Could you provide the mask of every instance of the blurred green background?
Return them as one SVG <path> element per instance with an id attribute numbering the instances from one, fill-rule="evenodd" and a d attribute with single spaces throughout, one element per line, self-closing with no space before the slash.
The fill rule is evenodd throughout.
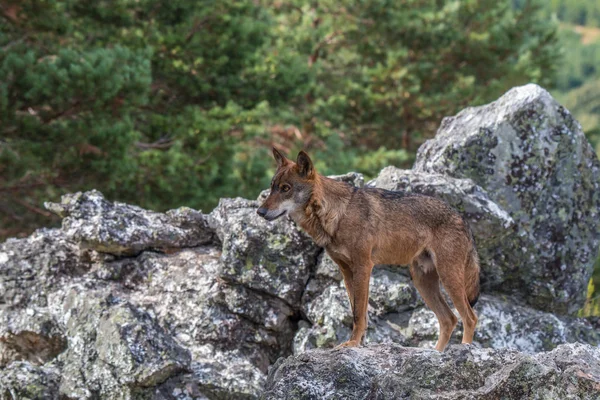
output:
<path id="1" fill-rule="evenodd" d="M 492 0 L 248 1 L 50 0 L 0 1 L 0 239 L 25 236 L 37 227 L 56 225 L 59 220 L 43 209 L 43 201 L 55 201 L 64 193 L 96 188 L 111 198 L 158 210 L 187 206 L 210 211 L 221 197 L 253 197 L 269 185 L 273 167 L 269 148 L 274 144 L 291 154 L 303 147 L 315 156 L 318 170 L 325 174 L 359 171 L 372 178 L 386 165 L 410 168 L 419 144 L 433 136 L 441 118 L 469 106 L 491 102 L 511 87 L 535 81 L 548 89 L 575 114 L 595 148 L 600 151 L 600 2 L 596 0 Z M 600 286 L 600 264 L 598 262 L 583 315 L 600 315 L 600 303 L 593 289 Z"/>

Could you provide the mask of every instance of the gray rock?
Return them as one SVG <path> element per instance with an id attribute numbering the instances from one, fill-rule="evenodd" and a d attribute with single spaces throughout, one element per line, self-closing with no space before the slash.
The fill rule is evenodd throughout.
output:
<path id="1" fill-rule="evenodd" d="M 67 344 L 66 338 L 63 330 L 46 308 L 29 307 L 23 310 L 0 310 L 0 368 L 13 361 L 20 360 L 25 360 L 35 364 L 40 365 L 52 360 L 66 348 Z"/>
<path id="2" fill-rule="evenodd" d="M 359 187 L 359 188 L 364 186 L 364 177 L 362 174 L 355 172 L 350 172 L 345 174 L 339 175 L 333 175 L 327 176 L 330 178 L 339 181 L 345 182 L 355 187 Z"/>
<path id="3" fill-rule="evenodd" d="M 538 308 L 559 313 L 572 313 L 582 307 L 585 297 L 585 286 L 589 279 L 598 250 L 600 227 L 598 212 L 600 205 L 600 165 L 580 126 L 566 109 L 559 105 L 548 92 L 538 86 L 531 84 L 512 89 L 498 100 L 488 105 L 464 110 L 455 116 L 444 119 L 435 138 L 426 142 L 419 150 L 414 168 L 418 172 L 438 173 L 457 178 L 469 178 L 485 189 L 492 200 L 509 213 L 515 222 L 515 229 L 496 249 L 496 259 L 505 266 L 505 281 L 494 288 L 524 296 L 527 301 Z"/>
<path id="4" fill-rule="evenodd" d="M 563 344 L 553 351 L 530 356 L 511 350 L 480 349 L 467 345 L 453 345 L 444 353 L 426 349 L 408 348 L 393 344 L 381 344 L 361 348 L 330 350 L 312 350 L 302 354 L 279 360 L 270 370 L 263 399 L 396 399 L 400 398 L 423 399 L 494 399 L 499 398 L 522 399 L 596 399 L 600 397 L 600 349 L 581 344 Z"/>
<path id="5" fill-rule="evenodd" d="M 200 212 L 185 207 L 163 213 L 152 212 L 139 207 L 106 200 L 100 192 L 94 190 L 86 192 L 64 195 L 59 203 L 45 203 L 46 208 L 63 218 L 62 229 L 68 237 L 77 242 L 83 247 L 93 249 L 100 252 L 121 255 L 134 255 L 148 249 L 170 250 L 174 248 L 193 247 L 209 243 L 214 239 L 213 232 L 208 226 L 205 216 Z"/>
<path id="6" fill-rule="evenodd" d="M 59 400 L 59 394 L 60 371 L 54 366 L 36 366 L 26 362 L 14 362 L 4 369 L 0 369 L 0 400 L 13 400 L 20 399 L 43 400 Z"/>
<path id="7" fill-rule="evenodd" d="M 211 213 L 212 223 L 223 245 L 222 250 L 220 276 L 226 280 L 279 298 L 291 305 L 299 303 L 311 269 L 316 263 L 317 256 L 321 250 L 314 243 L 310 237 L 297 229 L 294 223 L 286 216 L 270 223 L 256 214 L 258 202 L 239 199 L 222 199 L 216 209 Z"/>
<path id="8" fill-rule="evenodd" d="M 317 278 L 336 281 L 342 281 L 343 277 L 340 270 L 338 265 L 332 260 L 326 252 L 323 252 L 319 258 L 316 268 L 315 274 Z"/>
<path id="9" fill-rule="evenodd" d="M 27 306 L 44 306 L 48 305 L 47 296 L 48 291 L 58 286 L 63 282 L 86 273 L 90 267 L 89 254 L 79 249 L 63 232 L 57 229 L 40 229 L 27 238 L 21 239 L 10 239 L 0 245 L 0 295 L 1 313 L 6 309 L 16 309 Z"/>
<path id="10" fill-rule="evenodd" d="M 506 274 L 512 271 L 505 271 L 505 265 L 497 260 L 496 250 L 514 227 L 514 221 L 506 212 L 490 199 L 487 193 L 470 179 L 458 179 L 438 174 L 431 174 L 409 170 L 403 170 L 393 167 L 385 167 L 375 179 L 367 185 L 390 190 L 412 192 L 433 196 L 442 199 L 458 210 L 468 222 L 474 235 L 481 262 L 482 270 L 481 276 L 483 289 L 491 287 L 496 287 L 506 280 Z"/>
<path id="11" fill-rule="evenodd" d="M 293 330 L 291 319 L 293 312 L 283 300 L 239 285 L 231 285 L 219 279 L 218 272 L 222 269 L 218 249 L 208 247 L 183 250 L 173 255 L 145 253 L 138 258 L 139 270 L 146 271 L 147 278 L 141 281 L 130 299 L 153 314 L 174 338 L 192 352 L 192 370 L 198 354 L 204 354 L 205 345 L 211 345 L 215 352 L 237 352 L 237 357 L 247 364 L 252 364 L 256 370 L 266 372 L 269 364 L 289 351 Z M 216 382 L 199 380 L 201 386 L 219 387 Z M 202 376 L 211 377 L 220 373 L 220 369 Z"/>
<path id="12" fill-rule="evenodd" d="M 109 293 L 98 291 L 86 291 L 81 287 L 72 287 L 67 293 L 63 303 L 64 322 L 69 340 L 68 349 L 58 357 L 63 366 L 60 393 L 70 398 L 95 398 L 98 394 L 102 398 L 130 398 L 136 389 L 160 384 L 172 376 L 189 369 L 190 354 L 169 336 L 148 313 Z"/>
<path id="13" fill-rule="evenodd" d="M 482 347 L 498 349 L 508 348 L 531 354 L 551 350 L 562 344 L 580 342 L 600 347 L 600 332 L 593 327 L 585 318 L 558 317 L 553 314 L 520 305 L 512 299 L 504 299 L 489 295 L 482 295 L 475 308 L 479 321 L 475 332 L 474 343 Z M 405 329 L 400 329 L 411 345 L 434 348 L 438 335 L 438 322 L 432 311 L 426 308 L 420 308 L 412 313 Z M 454 332 L 451 343 L 460 343 L 462 336 L 462 324 L 459 323 Z M 455 315 L 459 314 L 454 310 Z"/>

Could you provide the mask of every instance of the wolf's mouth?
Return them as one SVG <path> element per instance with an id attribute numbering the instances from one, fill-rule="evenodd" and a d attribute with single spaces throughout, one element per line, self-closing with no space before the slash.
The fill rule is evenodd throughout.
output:
<path id="1" fill-rule="evenodd" d="M 283 210 L 281 213 L 275 216 L 269 216 L 268 214 L 264 216 L 265 219 L 269 221 L 272 221 L 284 215 L 287 211 L 288 210 Z"/>

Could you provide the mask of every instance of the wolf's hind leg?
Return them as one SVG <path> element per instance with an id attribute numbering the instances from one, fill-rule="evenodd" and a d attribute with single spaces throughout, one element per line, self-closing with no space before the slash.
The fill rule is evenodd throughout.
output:
<path id="1" fill-rule="evenodd" d="M 411 265 L 410 270 L 414 285 L 417 289 L 427 305 L 435 314 L 438 320 L 440 328 L 439 337 L 435 348 L 439 351 L 443 351 L 446 346 L 457 323 L 456 317 L 441 294 L 438 274 L 435 268 L 430 268 L 421 264 L 417 259 Z"/>
<path id="2" fill-rule="evenodd" d="M 438 253 L 438 273 L 442 283 L 457 310 L 460 315 L 464 328 L 462 343 L 472 343 L 475 329 L 478 319 L 469 302 L 466 290 L 464 275 L 465 267 L 463 262 L 452 261 L 454 257 L 444 257 Z"/>

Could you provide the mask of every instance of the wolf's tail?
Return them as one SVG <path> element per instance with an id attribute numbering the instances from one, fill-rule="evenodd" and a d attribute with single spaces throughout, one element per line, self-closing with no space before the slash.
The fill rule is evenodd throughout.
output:
<path id="1" fill-rule="evenodd" d="M 479 297 L 480 291 L 480 271 L 479 258 L 476 249 L 473 247 L 471 250 L 466 266 L 465 274 L 466 288 L 466 292 L 469 303 L 473 307 L 476 303 Z"/>

